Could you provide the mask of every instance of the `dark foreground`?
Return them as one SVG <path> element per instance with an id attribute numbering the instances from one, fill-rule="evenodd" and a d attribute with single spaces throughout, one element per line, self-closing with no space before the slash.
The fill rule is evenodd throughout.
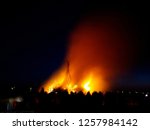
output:
<path id="1" fill-rule="evenodd" d="M 31 112 L 41 113 L 46 112 L 50 113 L 54 112 L 58 113 L 60 112 L 64 113 L 65 112 L 72 113 L 77 112 L 81 113 L 81 112 L 85 113 L 86 112 L 90 113 L 97 112 L 101 113 L 102 112 L 133 112 L 150 112 L 150 94 L 149 92 L 137 91 L 120 91 L 108 92 L 104 94 L 100 92 L 99 93 L 95 92 L 91 95 L 92 94 L 88 93 L 85 95 L 81 92 L 68 94 L 67 91 L 59 90 L 59 89 L 54 91 L 49 94 L 48 94 L 43 91 L 40 92 L 40 93 L 36 91 L 32 91 L 32 88 L 30 88 L 29 91 L 23 91 L 22 93 L 16 92 L 12 92 L 6 95 L 1 93 L 0 102 L 0 112 Z"/>

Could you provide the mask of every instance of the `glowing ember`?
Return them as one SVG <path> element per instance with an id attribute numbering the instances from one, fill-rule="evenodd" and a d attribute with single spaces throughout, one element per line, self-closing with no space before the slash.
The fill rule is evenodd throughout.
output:
<path id="1" fill-rule="evenodd" d="M 127 67 L 130 62 L 129 57 L 131 57 L 131 48 L 129 45 L 130 42 L 126 39 L 128 39 L 120 26 L 119 21 L 115 21 L 106 17 L 103 21 L 95 19 L 85 21 L 78 25 L 71 35 L 67 55 L 63 65 L 62 65 L 60 69 L 51 76 L 42 87 L 43 87 L 46 92 L 50 93 L 55 89 L 60 88 L 69 92 L 67 93 L 73 92 L 77 92 L 81 91 L 85 93 L 89 92 L 92 93 L 95 91 L 100 92 L 98 91 L 104 92 L 110 89 L 110 86 L 115 77 L 125 72 Z"/>

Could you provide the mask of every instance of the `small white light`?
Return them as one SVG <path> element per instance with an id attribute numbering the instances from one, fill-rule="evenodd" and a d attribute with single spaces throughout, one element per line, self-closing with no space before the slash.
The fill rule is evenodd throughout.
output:
<path id="1" fill-rule="evenodd" d="M 15 100 L 17 102 L 22 102 L 23 100 L 23 98 L 21 97 L 16 97 Z"/>
<path id="2" fill-rule="evenodd" d="M 148 94 L 145 94 L 145 97 L 148 97 Z"/>

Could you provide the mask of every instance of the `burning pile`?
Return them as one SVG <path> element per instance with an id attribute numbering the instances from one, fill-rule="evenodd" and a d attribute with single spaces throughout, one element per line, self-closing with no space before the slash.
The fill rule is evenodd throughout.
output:
<path id="1" fill-rule="evenodd" d="M 130 65 L 130 58 L 132 54 L 129 37 L 128 37 L 125 29 L 122 25 L 123 23 L 119 21 L 119 19 L 115 17 L 111 17 L 107 16 L 100 19 L 96 17 L 91 17 L 82 21 L 75 29 L 72 33 L 69 40 L 69 45 L 67 54 L 63 64 L 58 71 L 55 72 L 43 85 L 44 90 L 49 93 L 55 89 L 60 88 L 69 92 L 75 92 L 82 91 L 85 93 L 89 92 L 92 93 L 95 91 L 100 92 L 98 91 L 104 92 L 111 89 L 110 87 L 116 77 L 123 74 L 127 69 Z"/>

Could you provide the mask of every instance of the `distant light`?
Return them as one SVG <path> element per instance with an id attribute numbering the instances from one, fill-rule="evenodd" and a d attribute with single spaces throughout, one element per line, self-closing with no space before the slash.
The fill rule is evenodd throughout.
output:
<path id="1" fill-rule="evenodd" d="M 23 98 L 21 97 L 16 97 L 15 100 L 17 102 L 22 102 L 23 100 Z"/>
<path id="2" fill-rule="evenodd" d="M 148 97 L 148 94 L 145 94 L 145 97 Z"/>
<path id="3" fill-rule="evenodd" d="M 14 87 L 11 87 L 11 90 L 14 90 L 15 89 L 15 85 Z"/>

